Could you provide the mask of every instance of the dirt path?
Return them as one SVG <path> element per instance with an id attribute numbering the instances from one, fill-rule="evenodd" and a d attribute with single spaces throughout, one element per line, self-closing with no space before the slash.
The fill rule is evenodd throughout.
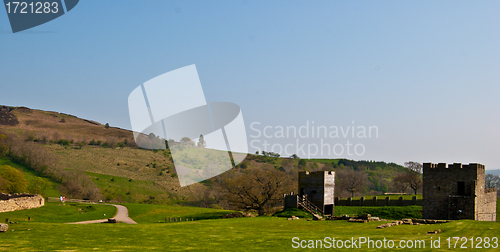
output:
<path id="1" fill-rule="evenodd" d="M 138 224 L 128 216 L 128 210 L 125 206 L 119 205 L 112 205 L 115 206 L 117 209 L 117 213 L 113 218 L 117 220 L 118 222 L 122 222 L 128 224 Z M 77 222 L 67 223 L 68 224 L 82 224 L 101 223 L 106 221 L 109 219 L 100 219 L 98 220 L 93 220 Z"/>

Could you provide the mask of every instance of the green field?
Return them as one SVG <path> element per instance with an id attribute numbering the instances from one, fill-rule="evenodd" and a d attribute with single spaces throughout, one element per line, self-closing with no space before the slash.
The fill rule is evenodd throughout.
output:
<path id="1" fill-rule="evenodd" d="M 165 218 L 171 217 L 173 222 L 173 218 L 185 218 L 197 220 L 204 219 L 218 219 L 229 213 L 235 212 L 235 211 L 216 209 L 206 208 L 192 207 L 172 206 L 158 205 L 136 204 L 122 204 L 129 209 L 129 216 L 137 222 L 141 224 L 152 223 L 165 222 Z"/>
<path id="2" fill-rule="evenodd" d="M 31 219 L 30 223 L 36 222 L 37 223 L 59 223 L 74 222 L 90 220 L 111 218 L 116 214 L 116 210 L 115 206 L 94 204 L 84 204 L 68 202 L 62 204 L 59 202 L 46 202 L 45 206 L 38 208 L 17 211 L 0 213 L 0 222 L 2 222 L 8 218 L 13 222 L 19 222 L 17 223 L 27 222 L 29 216 Z"/>
<path id="3" fill-rule="evenodd" d="M 375 227 L 383 222 L 357 223 L 350 223 L 346 221 L 312 221 L 300 220 L 288 221 L 284 218 L 268 217 L 224 219 L 161 224 L 141 224 L 137 225 L 117 224 L 99 224 L 75 225 L 44 223 L 25 223 L 12 226 L 12 231 L 0 235 L 1 242 L 0 249 L 5 249 L 13 251 L 44 250 L 87 251 L 93 250 L 102 251 L 128 251 L 149 250 L 172 251 L 292 251 L 292 240 L 295 236 L 302 240 L 323 240 L 326 236 L 344 240 L 357 239 L 361 237 L 368 237 L 373 240 L 392 239 L 398 244 L 399 240 L 424 240 L 426 249 L 414 249 L 418 251 L 437 251 L 430 248 L 431 237 L 435 240 L 440 236 L 441 242 L 441 250 L 446 250 L 446 237 L 498 237 L 500 223 L 470 221 L 466 220 L 442 224 L 412 226 L 404 225 L 381 229 Z M 429 235 L 425 233 L 438 229 L 444 231 L 437 235 Z M 358 250 L 365 251 L 372 251 L 365 245 Z M 491 248 L 480 251 L 499 251 Z"/>
<path id="4" fill-rule="evenodd" d="M 359 207 L 339 206 L 335 206 L 335 216 L 349 215 L 350 216 L 358 216 L 364 214 L 370 214 L 374 217 L 380 217 L 381 219 L 396 220 L 400 220 L 403 218 L 422 218 L 422 206 L 417 206 L 395 207 Z"/>
<path id="5" fill-rule="evenodd" d="M 69 225 L 63 223 L 94 219 L 102 219 L 104 214 L 111 217 L 115 212 L 115 208 L 109 205 L 89 204 L 49 202 L 45 207 L 6 213 L 0 213 L 0 219 L 8 218 L 19 223 L 9 225 L 9 231 L 0 234 L 0 250 L 15 251 L 94 251 L 126 251 L 149 250 L 172 251 L 288 251 L 298 244 L 291 241 L 295 237 L 301 240 L 324 240 L 325 236 L 343 240 L 357 239 L 368 236 L 371 240 L 394 240 L 397 247 L 400 240 L 423 240 L 425 248 L 413 249 L 419 251 L 444 251 L 448 245 L 446 239 L 450 237 L 499 237 L 500 222 L 483 222 L 464 220 L 442 224 L 426 225 L 404 225 L 380 229 L 375 227 L 385 222 L 353 223 L 345 221 L 311 221 L 304 219 L 289 221 L 285 218 L 266 217 L 224 219 L 209 219 L 171 223 L 162 223 L 167 216 L 185 217 L 190 216 L 194 218 L 220 217 L 231 211 L 190 207 L 137 204 L 125 204 L 129 209 L 130 216 L 137 221 L 139 225 L 117 224 L 101 224 Z M 358 212 L 368 207 L 337 207 L 335 211 Z M 441 245 L 440 250 L 430 248 L 430 242 L 440 237 Z M 427 235 L 426 232 L 441 229 L 442 233 L 435 235 Z M 356 250 L 369 251 L 374 250 L 365 244 Z M 296 210 L 287 213 L 298 216 L 302 210 Z M 480 251 L 499 251 L 491 247 Z M 27 222 L 27 216 L 31 217 L 33 221 Z M 376 207 L 372 209 L 382 209 L 385 207 Z M 409 209 L 413 207 L 399 207 Z M 322 246 L 329 246 L 326 242 Z M 453 248 L 454 239 L 451 244 Z"/>

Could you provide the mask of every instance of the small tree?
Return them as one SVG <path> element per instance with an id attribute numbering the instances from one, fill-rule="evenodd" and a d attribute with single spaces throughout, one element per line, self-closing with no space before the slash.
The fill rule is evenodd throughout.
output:
<path id="1" fill-rule="evenodd" d="M 105 127 L 107 129 L 110 127 L 108 122 L 107 124 L 106 122 Z"/>
<path id="2" fill-rule="evenodd" d="M 198 145 L 198 146 L 202 147 L 206 147 L 206 143 L 204 139 L 204 137 L 201 133 L 200 135 Z"/>
<path id="3" fill-rule="evenodd" d="M 77 144 L 76 142 L 76 146 L 80 149 L 83 149 L 81 148 L 87 144 L 84 142 L 78 142 Z"/>

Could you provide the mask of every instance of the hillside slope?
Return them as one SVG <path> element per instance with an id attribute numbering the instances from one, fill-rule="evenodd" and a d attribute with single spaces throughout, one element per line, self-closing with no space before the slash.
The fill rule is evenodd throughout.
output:
<path id="1" fill-rule="evenodd" d="M 169 150 L 150 150 L 140 149 L 135 145 L 132 131 L 106 126 L 99 123 L 69 115 L 20 107 L 0 106 L 0 131 L 17 136 L 20 140 L 12 144 L 28 145 L 23 149 L 38 148 L 54 155 L 57 159 L 56 164 L 64 171 L 74 171 L 72 176 L 84 176 L 87 180 L 81 183 L 94 184 L 98 187 L 103 199 L 134 203 L 155 203 L 174 204 L 179 203 L 206 206 L 217 202 L 217 193 L 213 186 L 213 179 L 185 187 L 180 187 Z M 351 169 L 361 171 L 367 174 L 367 181 L 363 191 L 358 194 L 379 194 L 391 189 L 392 178 L 404 168 L 396 164 L 391 163 L 367 161 L 355 161 L 344 159 L 295 159 L 249 154 L 246 159 L 235 168 L 236 172 L 245 173 L 246 169 L 259 168 L 263 166 L 272 167 L 285 171 L 291 184 L 296 183 L 298 171 L 334 170 L 340 172 Z M 217 177 L 224 179 L 226 173 Z M 342 190 L 336 190 L 340 196 Z"/>

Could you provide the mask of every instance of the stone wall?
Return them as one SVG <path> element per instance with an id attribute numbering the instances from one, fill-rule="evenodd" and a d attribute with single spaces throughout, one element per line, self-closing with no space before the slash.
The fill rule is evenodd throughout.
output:
<path id="1" fill-rule="evenodd" d="M 37 208 L 43 206 L 45 202 L 44 198 L 40 195 L 22 194 L 6 194 L 0 193 L 0 212 L 7 212 L 26 209 Z"/>
<path id="2" fill-rule="evenodd" d="M 444 163 L 435 164 L 429 163 L 424 163 L 423 168 L 423 218 L 428 219 L 468 219 L 488 221 L 496 221 L 496 191 L 485 189 L 485 169 L 484 165 L 472 163 L 468 165 L 457 163 L 447 165 Z"/>
<path id="3" fill-rule="evenodd" d="M 493 188 L 491 189 L 485 189 L 485 193 L 478 197 L 476 205 L 477 205 L 477 207 L 476 220 L 485 221 L 496 221 L 497 211 L 496 207 L 497 197 L 497 190 Z"/>

